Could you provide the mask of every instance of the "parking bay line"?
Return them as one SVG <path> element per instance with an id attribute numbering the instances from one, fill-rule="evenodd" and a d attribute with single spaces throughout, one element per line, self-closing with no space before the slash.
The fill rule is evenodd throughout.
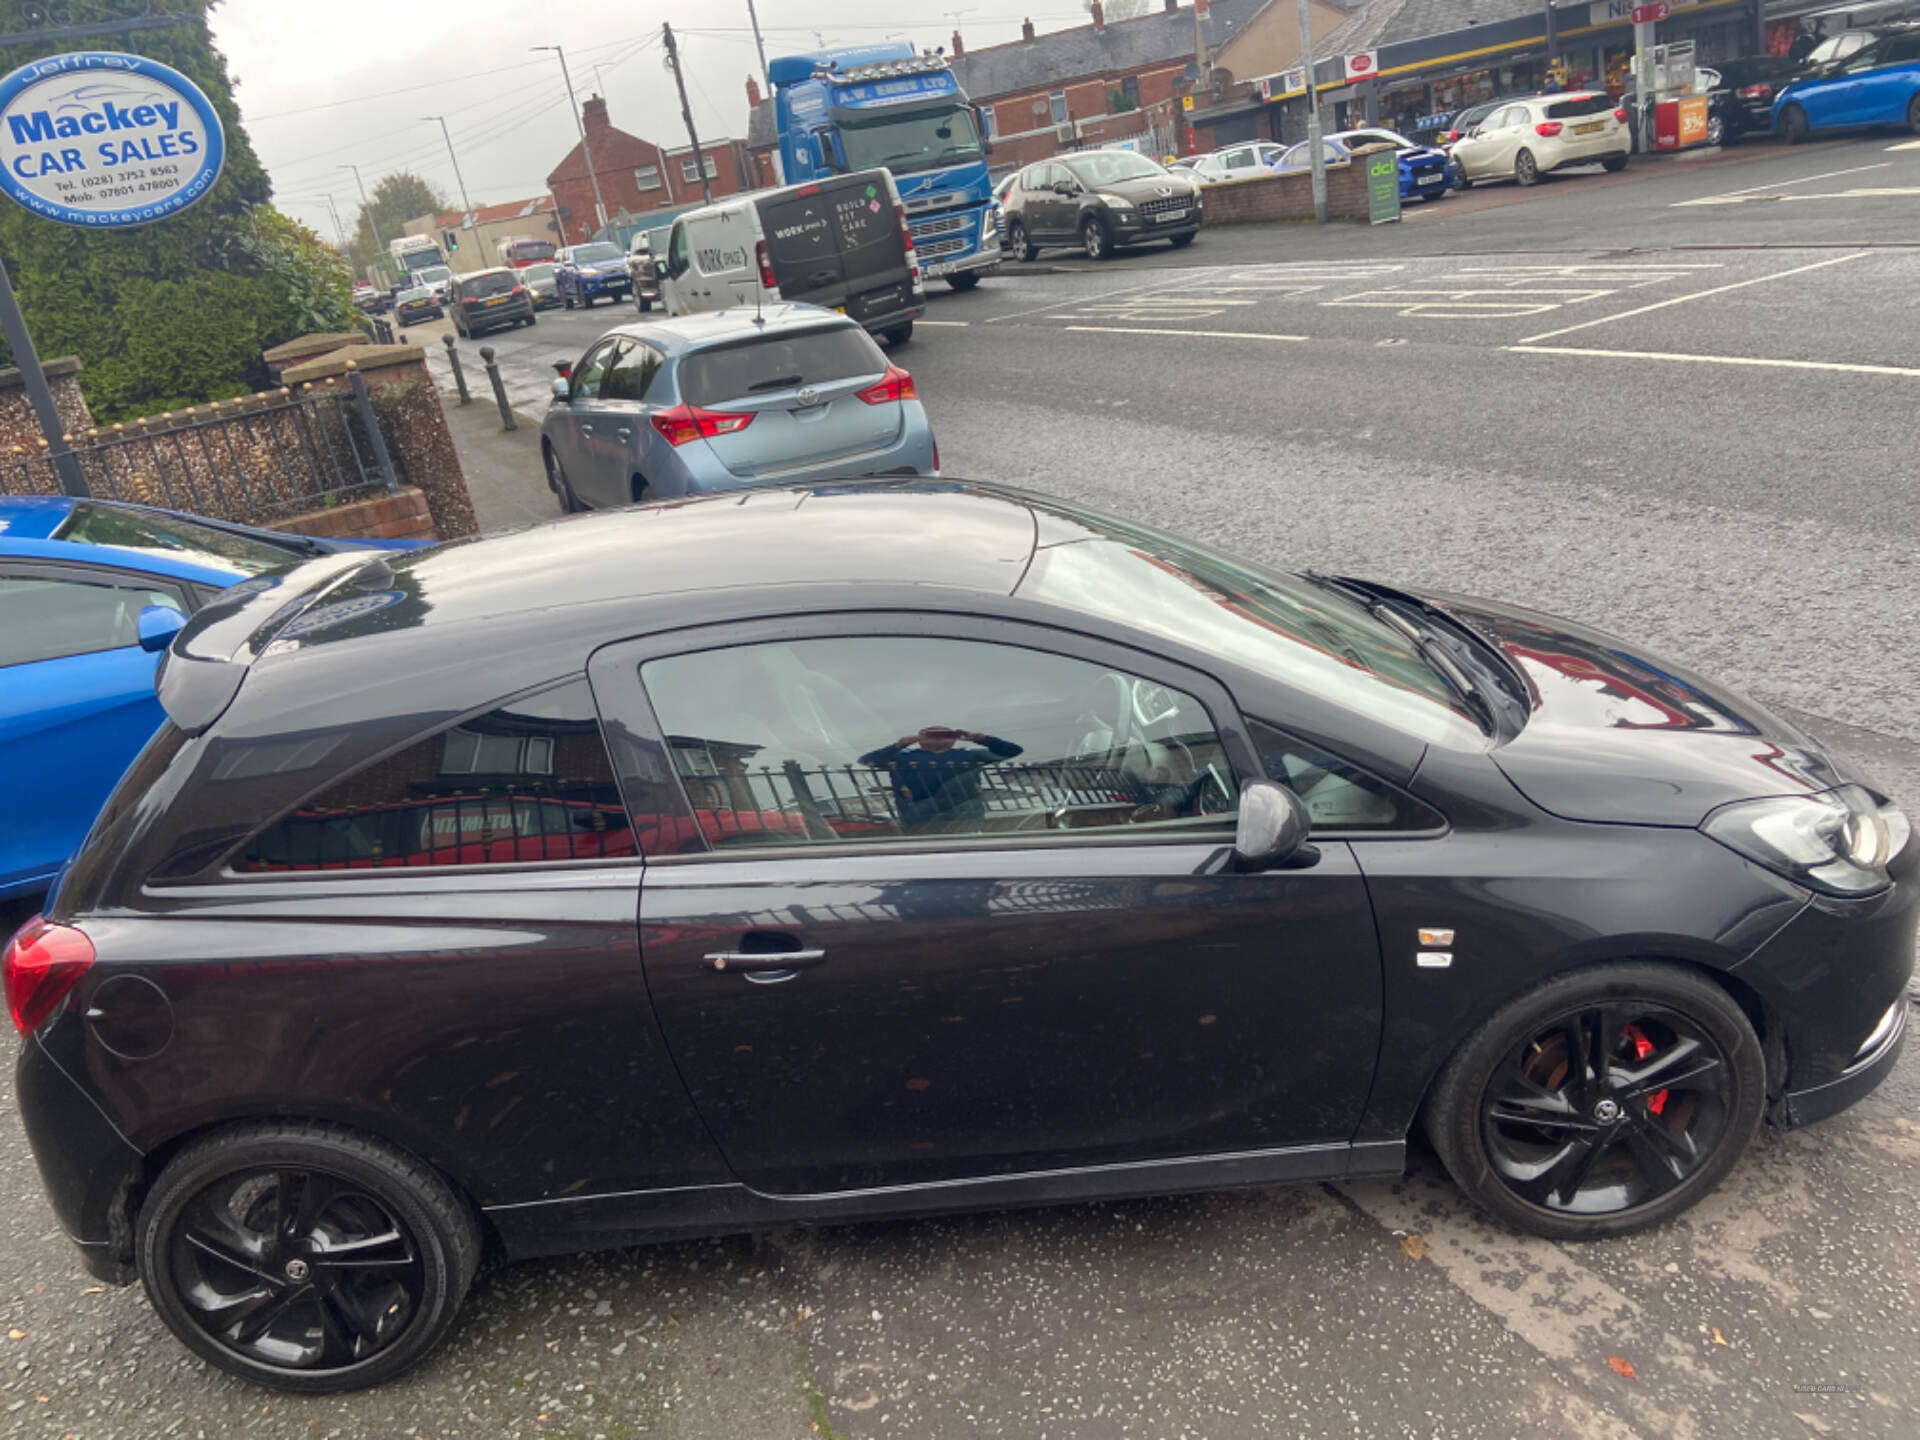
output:
<path id="1" fill-rule="evenodd" d="M 1136 327 L 1085 325 L 1066 325 L 1065 331 L 1105 333 L 1163 335 L 1208 338 L 1226 338 L 1305 343 L 1309 340 L 1308 336 L 1259 332 L 1247 332 L 1149 327 Z"/>
<path id="2" fill-rule="evenodd" d="M 1525 338 L 1516 343 L 1520 346 L 1530 346 L 1542 341 L 1596 326 L 1641 315 L 1679 304 L 1848 262 L 1869 256 L 1874 252 L 1863 250 L 1797 267 L 1663 300 L 1641 307 Z"/>
<path id="3" fill-rule="evenodd" d="M 916 321 L 916 325 L 925 326 L 959 328 L 966 328 L 972 324 L 968 321 L 936 320 L 921 318 Z"/>
<path id="4" fill-rule="evenodd" d="M 1634 359 L 1674 362 L 1804 370 L 1903 377 L 1920 379 L 1920 368 L 1868 364 L 1795 360 L 1772 358 L 1706 355 L 1670 352 L 1626 351 L 1537 345 L 1523 342 L 1502 348 L 1512 353 L 1531 354 L 1551 354 L 1595 358 Z"/>
<path id="5" fill-rule="evenodd" d="M 1786 181 L 1778 181 L 1687 201 L 1676 202 L 1668 208 L 1680 208 L 1687 205 L 1708 204 L 1734 197 L 1756 194 L 1880 168 L 1890 167 L 1894 162 L 1876 162 L 1872 164 L 1821 173 Z"/>
<path id="6" fill-rule="evenodd" d="M 1181 268 L 1171 280 L 1145 282 L 1140 285 L 1102 292 L 1091 296 L 1083 296 L 991 317 L 982 323 L 989 324 L 1107 300 L 1120 296 L 1167 290 L 1180 285 L 1189 284 L 1219 271 L 1222 267 L 1216 266 Z"/>

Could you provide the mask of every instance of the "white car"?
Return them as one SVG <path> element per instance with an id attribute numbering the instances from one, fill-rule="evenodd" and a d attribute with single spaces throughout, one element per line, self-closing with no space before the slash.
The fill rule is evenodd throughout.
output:
<path id="1" fill-rule="evenodd" d="M 1477 182 L 1511 178 L 1521 185 L 1533 185 L 1541 175 L 1567 167 L 1600 163 L 1613 172 L 1627 165 L 1633 144 L 1625 110 L 1602 91 L 1541 95 L 1515 101 L 1493 112 L 1469 135 L 1456 142 L 1451 149 L 1462 190 Z"/>

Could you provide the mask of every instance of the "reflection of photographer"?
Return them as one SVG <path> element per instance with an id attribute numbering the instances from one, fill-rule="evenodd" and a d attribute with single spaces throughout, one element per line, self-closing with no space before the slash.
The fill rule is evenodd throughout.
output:
<path id="1" fill-rule="evenodd" d="M 889 771 L 902 825 L 922 826 L 959 820 L 979 820 L 985 817 L 985 803 L 979 794 L 979 772 L 987 766 L 1022 754 L 1022 746 L 983 733 L 932 725 L 858 758 L 864 764 Z M 985 748 L 956 748 L 960 741 Z"/>

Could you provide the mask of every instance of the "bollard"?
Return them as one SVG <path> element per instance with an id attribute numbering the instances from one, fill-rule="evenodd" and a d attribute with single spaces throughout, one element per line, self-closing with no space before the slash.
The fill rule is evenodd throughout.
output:
<path id="1" fill-rule="evenodd" d="M 461 405 L 466 405 L 472 402 L 459 355 L 455 346 L 455 336 L 451 333 L 443 333 L 442 339 L 447 350 Z"/>
<path id="2" fill-rule="evenodd" d="M 503 421 L 503 429 L 510 431 L 517 429 L 517 423 L 506 394 L 503 380 L 495 360 L 495 352 L 492 346 L 481 346 L 480 353 L 486 368 Z"/>

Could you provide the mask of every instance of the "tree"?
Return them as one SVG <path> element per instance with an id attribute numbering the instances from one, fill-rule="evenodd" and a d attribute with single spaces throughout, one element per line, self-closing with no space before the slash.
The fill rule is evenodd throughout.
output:
<path id="1" fill-rule="evenodd" d="M 1136 18 L 1146 13 L 1151 0 L 1102 0 L 1102 8 L 1104 19 L 1108 24 Z M 1083 9 L 1091 10 L 1093 0 L 1083 0 Z"/>
<path id="2" fill-rule="evenodd" d="M 78 354 L 84 363 L 80 381 L 95 419 L 104 423 L 246 393 L 268 383 L 261 351 L 312 329 L 343 328 L 353 321 L 349 290 L 339 261 L 306 230 L 271 207 L 269 182 L 241 125 L 224 59 L 212 45 L 203 17 L 217 0 L 171 0 L 171 10 L 196 17 L 172 27 L 125 32 L 97 42 L 148 56 L 187 75 L 210 97 L 226 134 L 226 162 L 220 179 L 203 200 L 167 219 L 132 230 L 93 232 L 35 217 L 9 200 L 0 199 L 0 251 L 41 355 Z M 82 16 L 30 0 L 0 0 L 0 33 L 31 32 L 61 21 L 149 15 L 157 8 L 148 0 L 93 0 Z M 71 37 L 15 44 L 0 50 L 0 71 L 86 44 Z"/>
<path id="3" fill-rule="evenodd" d="M 371 212 L 365 203 L 359 209 L 348 257 L 356 275 L 364 275 L 367 266 L 385 258 L 391 241 L 406 234 L 408 222 L 446 210 L 450 202 L 429 182 L 415 173 L 402 171 L 384 177 L 375 184 L 371 193 Z"/>

